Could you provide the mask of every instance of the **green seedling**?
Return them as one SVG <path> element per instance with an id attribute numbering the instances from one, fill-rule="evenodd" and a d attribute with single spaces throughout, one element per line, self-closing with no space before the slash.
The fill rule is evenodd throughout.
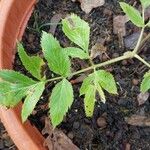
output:
<path id="1" fill-rule="evenodd" d="M 92 117 L 94 109 L 96 98 L 96 93 L 98 93 L 101 100 L 104 104 L 106 100 L 105 95 L 105 91 L 111 94 L 117 94 L 117 89 L 115 80 L 112 74 L 104 70 L 100 69 L 101 67 L 112 64 L 116 62 L 121 61 L 125 59 L 135 58 L 142 62 L 150 69 L 150 64 L 138 55 L 138 51 L 141 46 L 143 38 L 144 29 L 150 26 L 150 20 L 145 25 L 144 16 L 144 12 L 147 7 L 150 6 L 150 0 L 141 0 L 142 6 L 143 7 L 142 14 L 137 10 L 133 7 L 125 3 L 121 2 L 120 4 L 123 10 L 132 22 L 138 27 L 142 28 L 140 37 L 134 50 L 125 52 L 122 56 L 97 64 L 95 64 L 90 57 L 89 50 L 90 29 L 89 24 L 76 15 L 72 14 L 64 19 L 62 21 L 62 29 L 64 33 L 77 47 L 70 47 L 64 48 L 60 45 L 59 41 L 50 34 L 43 32 L 41 39 L 41 46 L 46 62 L 43 61 L 43 59 L 38 56 L 29 56 L 25 51 L 22 44 L 18 42 L 18 53 L 23 65 L 27 70 L 33 77 L 32 79 L 18 72 L 11 70 L 0 70 L 0 77 L 1 78 L 0 85 L 0 104 L 9 107 L 15 107 L 24 97 L 24 104 L 23 102 L 21 117 L 22 115 L 22 121 L 24 122 L 32 112 L 40 98 L 45 88 L 45 85 L 51 82 L 55 82 L 56 84 L 51 93 L 49 100 L 49 113 L 52 124 L 54 128 L 62 122 L 63 118 L 66 114 L 71 106 L 73 102 L 74 97 L 72 85 L 68 79 L 74 75 L 78 75 L 89 70 L 93 70 L 93 72 L 86 77 L 83 82 L 80 89 L 80 96 L 83 95 L 84 97 L 84 106 L 85 112 L 87 117 Z M 78 58 L 84 60 L 89 60 L 91 65 L 87 68 L 74 72 L 71 72 L 71 58 Z M 150 88 L 150 72 L 147 72 L 144 76 L 144 78 L 141 84 L 141 92 L 147 92 Z M 45 75 L 42 75 L 42 66 L 47 63 L 50 70 L 59 76 L 50 79 L 46 79 Z M 150 37 L 150 33 L 148 36 Z"/>

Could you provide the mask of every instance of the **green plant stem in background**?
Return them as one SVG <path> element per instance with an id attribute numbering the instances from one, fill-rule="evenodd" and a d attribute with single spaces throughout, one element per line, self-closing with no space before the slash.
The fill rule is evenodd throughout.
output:
<path id="1" fill-rule="evenodd" d="M 138 53 L 142 52 L 141 51 L 141 49 L 146 42 L 150 39 L 150 33 L 148 34 L 147 35 L 145 38 L 144 37 L 140 44 L 139 48 L 138 49 Z"/>
<path id="2" fill-rule="evenodd" d="M 141 61 L 143 63 L 150 68 L 150 64 L 144 60 L 144 59 L 139 56 L 140 55 L 135 54 L 135 56 L 134 57 Z"/>
<path id="3" fill-rule="evenodd" d="M 138 50 L 142 40 L 144 32 L 145 27 L 143 27 L 140 34 L 137 44 L 134 50 L 133 51 L 134 54 L 136 54 Z"/>

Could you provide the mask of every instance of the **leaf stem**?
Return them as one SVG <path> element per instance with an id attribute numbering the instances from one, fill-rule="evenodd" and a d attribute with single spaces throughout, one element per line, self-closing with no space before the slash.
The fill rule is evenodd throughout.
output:
<path id="1" fill-rule="evenodd" d="M 134 54 L 136 54 L 138 50 L 141 43 L 141 41 L 143 37 L 145 26 L 144 26 L 141 31 L 137 44 L 134 50 L 133 51 Z"/>
<path id="2" fill-rule="evenodd" d="M 123 55 L 123 56 L 118 57 L 104 62 L 96 65 L 94 65 L 95 68 L 97 68 L 105 66 L 119 61 L 130 58 L 132 56 L 127 55 Z M 80 70 L 71 74 L 71 76 L 72 76 L 85 72 L 90 70 L 93 69 L 93 65 L 92 67 L 91 65 L 90 67 Z"/>
<path id="3" fill-rule="evenodd" d="M 124 55 L 119 57 L 118 57 L 104 62 L 99 64 L 95 65 L 94 66 L 95 69 L 101 67 L 114 63 L 122 60 L 127 59 L 133 57 L 130 55 Z M 93 69 L 93 66 L 88 67 L 86 68 L 73 73 L 68 76 L 69 77 L 82 73 Z M 46 82 L 49 82 L 62 79 L 65 77 L 57 77 L 55 78 L 51 78 L 53 79 L 46 80 Z"/>
<path id="4" fill-rule="evenodd" d="M 91 64 L 91 66 L 81 70 L 75 72 L 70 74 L 68 77 L 71 77 L 78 74 L 88 71 L 93 69 L 95 71 L 96 68 L 99 68 L 104 66 L 109 65 L 113 63 L 114 63 L 127 59 L 135 57 L 136 58 L 142 62 L 143 63 L 150 68 L 150 64 L 147 62 L 137 54 L 139 49 L 141 46 L 141 42 L 143 37 L 145 26 L 144 26 L 141 31 L 138 41 L 135 48 L 132 52 L 130 51 L 127 52 L 123 54 L 123 55 L 113 59 L 103 62 L 99 64 L 97 64 L 95 65 L 90 58 L 89 60 Z M 55 78 L 53 78 L 45 81 L 47 82 L 45 83 L 49 82 L 62 79 L 65 77 L 57 77 Z M 148 39 L 150 35 L 149 33 L 146 39 Z M 144 18 L 144 13 L 143 16 Z M 144 42 L 146 41 L 145 39 Z"/>
<path id="5" fill-rule="evenodd" d="M 59 76 L 61 77 L 57 77 L 50 79 L 46 80 L 46 84 L 48 82 L 52 82 L 53 81 L 63 79 L 64 77 Z"/>
<path id="6" fill-rule="evenodd" d="M 143 63 L 150 68 L 150 64 L 144 60 L 144 59 L 139 56 L 140 55 L 135 54 L 134 57 L 141 61 Z"/>

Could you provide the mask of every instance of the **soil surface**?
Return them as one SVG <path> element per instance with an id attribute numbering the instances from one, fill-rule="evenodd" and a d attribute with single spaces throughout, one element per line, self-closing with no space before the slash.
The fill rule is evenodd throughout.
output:
<path id="1" fill-rule="evenodd" d="M 139 115 L 150 116 L 150 98 L 143 104 L 139 106 L 138 104 L 137 97 L 140 92 L 139 88 L 143 75 L 149 69 L 138 61 L 134 59 L 131 60 L 123 61 L 104 68 L 110 71 L 114 76 L 118 86 L 118 94 L 117 96 L 106 93 L 107 102 L 104 104 L 100 102 L 99 97 L 96 104 L 94 114 L 92 118 L 87 118 L 85 115 L 83 103 L 83 97 L 79 97 L 79 90 L 81 83 L 73 85 L 75 97 L 74 102 L 66 117 L 59 127 L 81 150 L 132 150 L 150 150 L 150 127 L 129 125 L 126 120 L 126 117 L 129 117 L 134 114 Z M 113 34 L 113 17 L 118 15 L 123 14 L 117 0 L 106 0 L 105 5 L 94 9 L 88 14 L 86 14 L 82 11 L 78 2 L 75 3 L 70 0 L 39 0 L 36 6 L 36 8 L 28 24 L 28 26 L 24 35 L 23 40 L 24 45 L 28 53 L 33 54 L 41 54 L 40 42 L 41 30 L 49 32 L 51 28 L 54 28 L 60 18 L 64 18 L 67 14 L 74 13 L 78 15 L 89 23 L 91 28 L 91 33 L 90 40 L 91 38 L 90 48 L 99 41 L 106 38 L 105 46 L 107 47 L 107 55 L 111 58 L 123 54 L 127 49 L 119 46 L 119 42 L 118 36 Z M 33 113 L 30 117 L 30 121 L 41 131 L 44 126 L 44 117 L 47 116 L 48 109 L 47 108 L 48 98 L 54 85 L 55 84 L 51 84 L 46 89 L 41 100 Z M 61 30 L 61 26 L 59 23 L 55 31 L 55 36 L 59 39 L 62 46 L 66 47 L 71 45 L 71 43 L 64 35 Z M 72 65 L 74 70 L 79 70 L 84 66 L 89 65 L 86 62 L 82 63 L 79 59 L 74 59 Z M 30 76 L 30 75 L 21 64 L 16 54 L 14 68 Z M 141 56 L 150 61 L 150 44 L 148 44 L 142 49 Z M 129 22 L 127 25 L 127 36 L 140 30 Z M 101 60 L 99 57 L 95 59 L 95 64 L 107 60 L 104 56 Z M 46 70 L 47 77 L 51 77 L 51 72 L 47 69 Z M 138 7 L 140 5 L 133 0 L 129 4 L 134 4 Z M 53 17 L 53 25 L 44 25 L 45 24 L 50 22 Z M 39 27 L 43 25 L 43 27 Z"/>
<path id="2" fill-rule="evenodd" d="M 17 149 L 13 142 L 10 138 L 4 127 L 2 123 L 0 121 L 0 150 L 17 150 Z"/>

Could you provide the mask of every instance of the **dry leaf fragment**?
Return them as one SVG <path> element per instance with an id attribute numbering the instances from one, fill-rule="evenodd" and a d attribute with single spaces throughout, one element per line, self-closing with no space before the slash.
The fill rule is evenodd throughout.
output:
<path id="1" fill-rule="evenodd" d="M 81 82 L 88 76 L 85 74 L 81 74 L 80 76 L 75 79 L 74 79 L 70 81 L 72 84 L 76 84 Z"/>
<path id="2" fill-rule="evenodd" d="M 73 2 L 78 1 L 81 3 L 81 8 L 84 12 L 88 14 L 89 12 L 90 14 L 90 11 L 94 8 L 104 5 L 105 1 L 106 0 L 72 0 Z"/>
<path id="3" fill-rule="evenodd" d="M 58 129 L 54 129 L 54 131 L 50 123 L 50 121 L 46 116 L 45 121 L 45 126 L 43 130 L 42 131 L 43 136 L 45 134 L 49 134 L 49 135 L 45 140 L 44 145 L 48 147 L 49 150 L 79 150 L 79 148 L 75 146 L 72 142 L 62 131 Z"/>
<path id="4" fill-rule="evenodd" d="M 56 31 L 57 26 L 60 21 L 62 17 L 62 14 L 55 14 L 51 19 L 50 23 L 51 23 L 50 29 L 49 32 L 52 33 L 53 36 L 55 33 L 55 29 Z"/>
<path id="5" fill-rule="evenodd" d="M 141 105 L 145 103 L 149 97 L 149 93 L 147 92 L 143 93 L 141 93 L 137 96 L 138 104 Z"/>
<path id="6" fill-rule="evenodd" d="M 117 15 L 119 16 L 115 16 L 113 19 L 113 30 L 114 34 L 122 34 L 120 35 L 124 36 L 126 35 L 126 31 L 125 22 L 126 24 L 129 20 L 127 16 L 126 15 L 122 16 L 123 15 Z"/>
<path id="7" fill-rule="evenodd" d="M 97 57 L 97 56 L 101 56 L 100 57 L 104 54 L 107 56 L 106 52 L 107 50 L 107 49 L 104 45 L 100 43 L 96 43 L 91 49 L 91 52 L 90 57 L 93 59 Z"/>
<path id="8" fill-rule="evenodd" d="M 113 19 L 113 33 L 118 35 L 119 41 L 120 48 L 121 46 L 122 48 L 124 44 L 123 43 L 123 38 L 126 34 L 126 30 L 125 23 L 129 21 L 129 20 L 126 15 L 123 16 L 121 15 L 117 16 L 116 15 Z"/>
<path id="9" fill-rule="evenodd" d="M 127 118 L 126 117 L 126 122 L 131 125 L 138 126 L 150 126 L 150 117 L 148 117 L 140 115 L 132 115 L 131 117 Z"/>

